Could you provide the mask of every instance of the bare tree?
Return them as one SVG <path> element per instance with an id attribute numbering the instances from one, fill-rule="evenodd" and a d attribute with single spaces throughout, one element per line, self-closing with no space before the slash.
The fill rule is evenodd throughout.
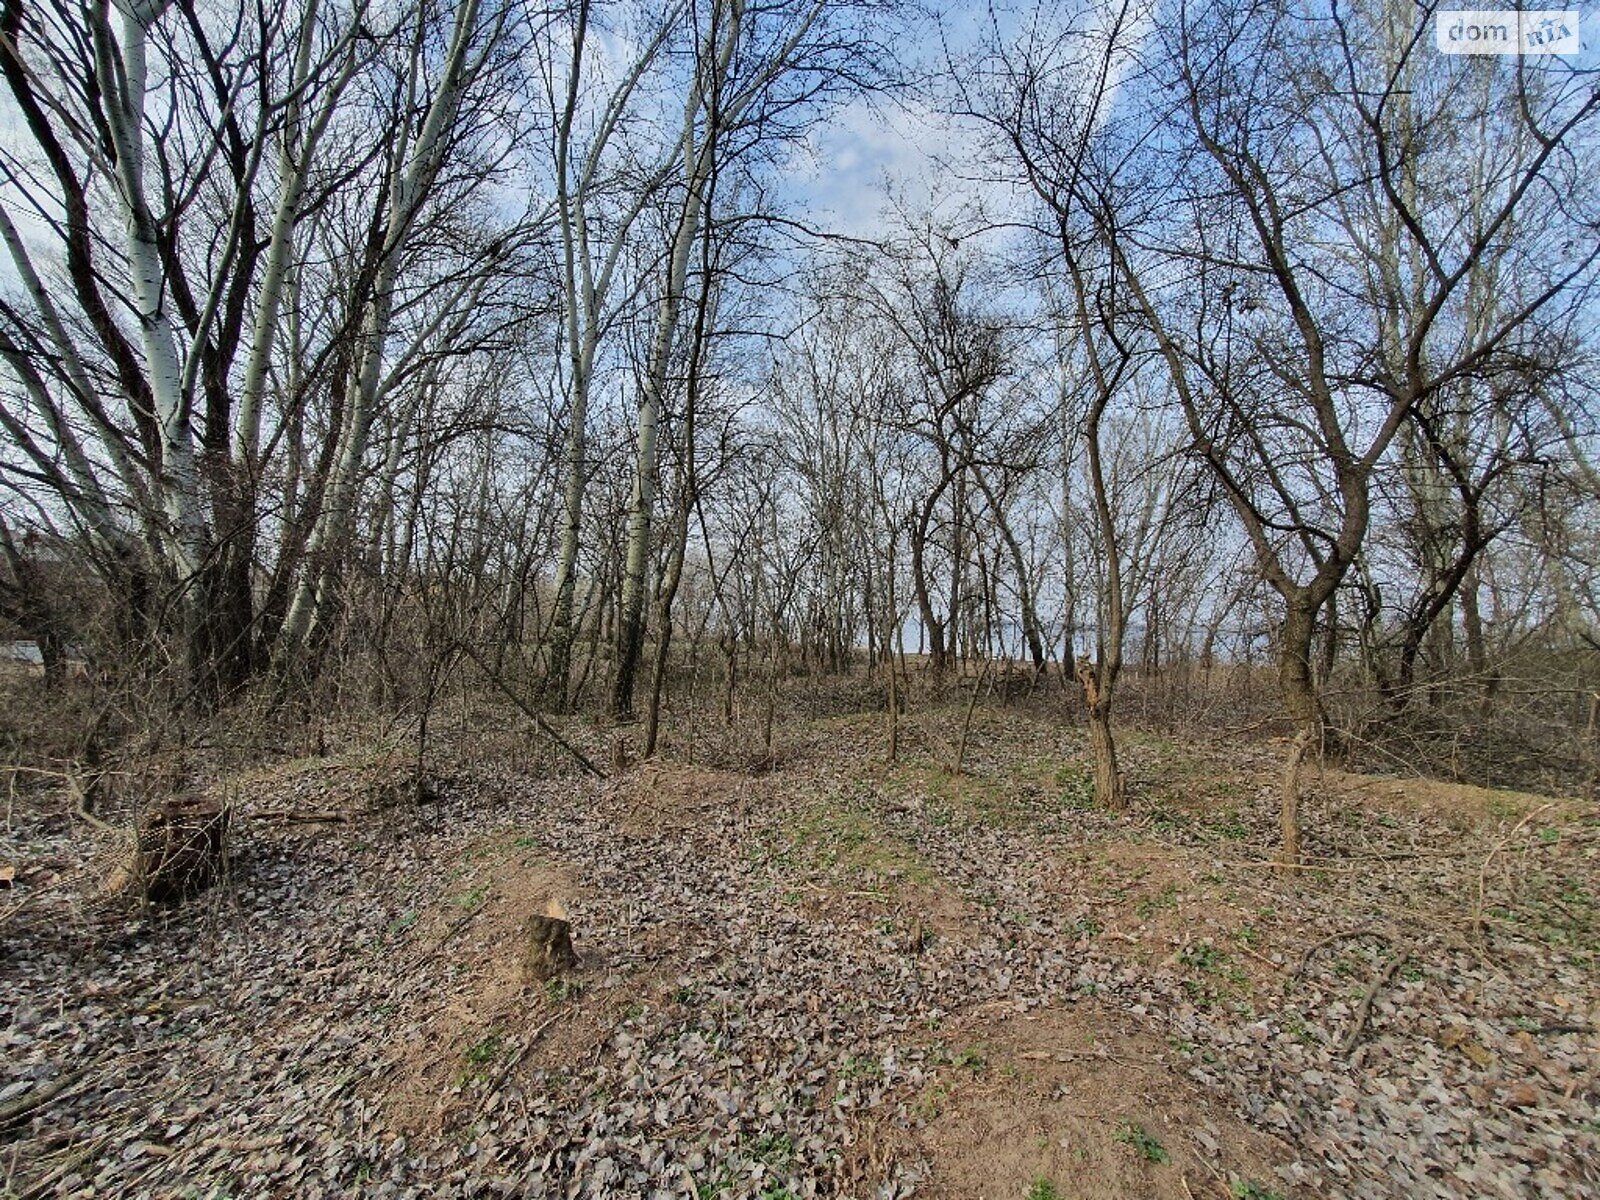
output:
<path id="1" fill-rule="evenodd" d="M 692 266 L 692 253 L 703 222 L 713 219 L 717 179 L 805 128 L 827 100 L 865 85 L 873 71 L 871 32 L 860 23 L 863 8 L 833 0 L 805 0 L 748 8 L 743 0 L 717 0 L 691 13 L 689 72 L 684 88 L 682 131 L 675 145 L 680 165 L 665 228 L 665 248 L 649 309 L 648 334 L 637 383 L 638 409 L 636 456 L 620 602 L 616 669 L 610 707 L 622 717 L 632 713 L 634 684 L 643 649 L 647 574 L 657 488 L 659 419 Z"/>
<path id="2" fill-rule="evenodd" d="M 515 5 L 486 12 L 469 0 L 448 10 L 443 29 L 432 6 L 404 6 L 379 16 L 358 1 L 339 8 L 324 0 L 246 10 L 218 22 L 189 0 L 125 5 L 6 7 L 0 66 L 27 133 L 7 148 L 2 164 L 10 194 L 0 228 L 21 283 L 20 296 L 0 304 L 0 353 L 44 420 L 41 428 L 10 406 L 3 419 L 23 454 L 38 464 L 52 503 L 88 529 L 109 590 L 131 611 L 127 620 L 176 646 L 178 698 L 209 705 L 243 685 L 273 656 L 282 671 L 299 671 L 336 610 L 340 572 L 354 544 L 375 426 L 395 397 L 411 412 L 437 362 L 481 335 L 490 320 L 479 300 L 492 272 L 503 270 L 538 222 L 480 222 L 481 235 L 422 247 L 418 231 L 450 226 L 441 198 L 448 191 L 459 221 L 497 165 L 487 146 L 490 94 L 505 80 L 513 26 L 527 33 Z M 275 476 L 288 494 L 262 495 Z"/>
<path id="3" fill-rule="evenodd" d="M 570 13 L 571 41 L 562 89 L 557 91 L 556 60 L 546 65 L 552 109 L 555 113 L 552 153 L 560 241 L 567 398 L 564 503 L 550 630 L 546 688 L 563 704 L 567 703 L 585 489 L 589 483 L 588 429 L 590 400 L 604 339 L 618 318 L 617 308 L 630 302 L 644 279 L 628 276 L 626 252 L 641 216 L 654 204 L 681 160 L 682 148 L 676 141 L 654 149 L 655 157 L 642 163 L 627 134 L 648 94 L 647 83 L 685 17 L 685 6 L 675 4 L 664 12 L 634 58 L 598 103 L 588 100 L 584 83 L 594 67 L 590 35 L 594 6 L 590 0 L 577 0 Z"/>
<path id="4" fill-rule="evenodd" d="M 1504 85 L 1515 119 L 1490 125 L 1484 107 L 1465 106 L 1458 76 L 1480 65 L 1419 67 L 1431 24 L 1428 13 L 1377 4 L 1318 24 L 1249 4 L 1183 15 L 1167 36 L 1177 158 L 1165 163 L 1190 185 L 1184 200 L 1163 210 L 1165 255 L 1187 268 L 1175 287 L 1130 240 L 1118 243 L 1118 264 L 1161 350 L 1198 451 L 1217 477 L 1254 548 L 1258 567 L 1284 604 L 1278 639 L 1279 685 L 1297 732 L 1284 772 L 1282 827 L 1284 861 L 1298 862 L 1300 770 L 1305 759 L 1322 752 L 1325 717 L 1313 669 L 1312 644 L 1318 616 L 1358 555 L 1370 522 L 1372 481 L 1401 431 L 1423 406 L 1466 379 L 1521 371 L 1550 312 L 1571 303 L 1600 251 L 1571 253 L 1567 239 L 1532 233 L 1533 217 L 1594 224 L 1575 153 L 1600 99 L 1521 72 Z M 1495 259 L 1515 267 L 1527 290 L 1486 322 L 1468 320 L 1473 280 Z M 1457 186 L 1462 144 L 1495 145 L 1499 164 L 1465 197 Z"/>

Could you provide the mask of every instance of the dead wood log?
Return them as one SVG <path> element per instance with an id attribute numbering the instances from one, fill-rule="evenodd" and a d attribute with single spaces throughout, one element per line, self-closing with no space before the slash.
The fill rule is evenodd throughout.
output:
<path id="1" fill-rule="evenodd" d="M 158 903 L 179 900 L 210 887 L 220 875 L 225 864 L 229 811 L 214 801 L 190 797 L 167 800 L 147 810 L 139 822 L 135 841 L 133 874 L 147 900 Z"/>
<path id="2" fill-rule="evenodd" d="M 524 974 L 529 982 L 544 982 L 576 967 L 577 958 L 572 946 L 570 923 L 565 910 L 557 901 L 550 901 L 545 914 L 530 916 L 525 927 Z"/>

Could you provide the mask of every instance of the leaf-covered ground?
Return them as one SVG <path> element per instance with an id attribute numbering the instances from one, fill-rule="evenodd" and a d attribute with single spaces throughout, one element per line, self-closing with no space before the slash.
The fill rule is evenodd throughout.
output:
<path id="1" fill-rule="evenodd" d="M 1033 1197 L 1582 1196 L 1600 1194 L 1599 818 L 1586 803 L 1329 772 L 1307 812 L 1309 869 L 1273 871 L 1275 746 L 1208 748 L 1130 732 L 1125 749 L 1135 813 L 1124 820 L 1091 811 L 1081 735 L 1049 717 L 980 708 L 960 777 L 944 769 L 961 713 L 932 710 L 907 723 L 902 761 L 885 766 L 878 717 L 795 722 L 776 770 L 754 776 L 672 761 L 643 764 L 602 783 L 558 772 L 512 737 L 456 735 L 437 761 L 437 799 L 414 805 L 369 752 L 215 773 L 214 790 L 237 807 L 228 881 L 179 908 L 140 910 L 93 896 L 119 849 L 116 834 L 87 830 L 53 791 L 24 792 L 13 806 L 0 864 L 16 868 L 0 916 L 0 1195 L 166 1196 Z M 522 979 L 520 925 L 553 898 L 568 907 L 582 964 L 573 977 L 538 986 Z"/>

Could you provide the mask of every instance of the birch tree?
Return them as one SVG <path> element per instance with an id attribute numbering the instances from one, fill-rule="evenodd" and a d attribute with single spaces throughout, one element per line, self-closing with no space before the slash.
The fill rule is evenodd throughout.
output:
<path id="1" fill-rule="evenodd" d="M 384 210 L 367 264 L 372 281 L 361 298 L 345 382 L 344 415 L 336 461 L 306 546 L 307 568 L 294 591 L 279 636 L 275 655 L 282 668 L 295 662 L 318 626 L 325 626 L 335 605 L 342 550 L 353 532 L 356 494 L 388 365 L 385 360 L 394 314 L 396 281 L 406 245 L 415 231 L 450 148 L 464 95 L 481 75 L 504 30 L 509 10 L 502 8 L 480 28 L 481 0 L 458 0 L 441 68 L 429 91 L 423 72 L 430 41 L 427 23 L 417 22 L 403 70 L 404 94 L 422 110 L 414 127 L 408 111 L 385 155 Z M 465 310 L 486 281 L 483 276 L 458 283 L 451 311 Z"/>
<path id="2" fill-rule="evenodd" d="M 5 7 L 0 67 L 26 133 L 3 154 L 4 176 L 33 236 L 25 236 L 7 203 L 0 225 L 22 292 L 0 310 L 9 331 L 7 361 L 48 415 L 49 440 L 69 465 L 70 486 L 55 488 L 57 500 L 87 525 L 110 565 L 108 582 L 135 626 L 154 588 L 170 590 L 183 677 L 180 691 L 203 700 L 236 685 L 249 669 L 251 512 L 250 471 L 232 471 L 233 368 L 256 307 L 250 358 L 263 365 L 270 354 L 278 284 L 315 146 L 361 58 L 353 21 L 328 21 L 318 4 L 236 15 L 231 29 L 203 16 L 190 0 L 119 5 Z M 276 144 L 285 203 L 266 238 L 257 227 L 263 156 Z M 256 293 L 256 267 L 265 255 L 268 286 Z M 197 64 L 194 71 L 171 70 L 179 58 Z M 247 402 L 237 429 L 251 428 Z"/>
<path id="3" fill-rule="evenodd" d="M 648 107 L 649 85 L 684 19 L 684 5 L 673 4 L 657 20 L 638 52 L 596 103 L 585 88 L 597 68 L 590 40 L 595 7 L 591 0 L 578 0 L 571 13 L 571 46 L 562 80 L 553 57 L 545 68 L 554 118 L 552 152 L 560 254 L 567 403 L 562 520 L 550 623 L 546 688 L 563 706 L 568 702 L 575 602 L 585 493 L 589 480 L 588 424 L 591 394 L 603 344 L 642 281 L 627 274 L 627 252 L 641 216 L 650 210 L 677 165 L 682 148 L 676 143 L 654 150 L 655 158 L 642 162 L 626 133 Z"/>
<path id="4" fill-rule="evenodd" d="M 658 479 L 658 434 L 675 340 L 679 335 L 696 240 L 704 221 L 713 219 L 717 180 L 741 166 L 751 167 L 774 146 L 802 131 L 828 99 L 862 85 L 872 75 L 870 30 L 858 21 L 867 7 L 833 0 L 794 0 L 755 6 L 743 0 L 711 0 L 690 10 L 690 43 L 673 180 L 658 275 L 650 294 L 644 351 L 637 378 L 637 433 L 620 602 L 611 709 L 616 716 L 631 716 L 636 675 L 643 651 L 647 581 Z"/>
<path id="5" fill-rule="evenodd" d="M 61 461 L 45 475 L 55 502 L 91 531 L 109 588 L 123 596 L 128 627 L 148 626 L 147 663 L 159 662 L 158 644 L 175 646 L 177 697 L 210 705 L 243 685 L 274 656 L 281 670 L 297 670 L 336 606 L 338 576 L 353 533 L 375 417 L 393 390 L 466 339 L 485 324 L 484 288 L 537 229 L 538 220 L 482 222 L 467 251 L 412 253 L 421 228 L 441 228 L 441 191 L 461 210 L 478 205 L 496 168 L 487 121 L 494 90 L 508 81 L 509 30 L 533 31 L 516 6 L 455 5 L 442 38 L 432 6 L 417 4 L 375 13 L 361 0 L 320 0 L 216 13 L 187 0 L 5 7 L 0 66 L 26 132 L 0 154 L 8 190 L 0 231 L 22 287 L 0 305 L 1 353 L 43 424 L 10 407 L 2 419 L 35 464 Z M 262 484 L 279 475 L 289 494 L 263 498 Z M 316 446 L 319 414 L 331 426 Z"/>

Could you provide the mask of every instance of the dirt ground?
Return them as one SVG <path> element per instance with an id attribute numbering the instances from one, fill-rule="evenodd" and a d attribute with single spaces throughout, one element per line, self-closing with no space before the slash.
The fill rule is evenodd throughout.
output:
<path id="1" fill-rule="evenodd" d="M 878 718 L 831 718 L 789 728 L 777 769 L 753 774 L 667 760 L 638 765 L 602 782 L 566 773 L 507 731 L 463 724 L 434 761 L 434 788 L 421 804 L 395 784 L 395 759 L 369 743 L 213 775 L 206 786 L 236 807 L 232 864 L 225 884 L 172 910 L 96 895 L 120 835 L 82 825 L 59 790 L 40 784 L 16 792 L 0 857 L 13 876 L 0 897 L 0 1196 L 350 1196 L 1154 1198 L 1600 1195 L 1599 815 L 1586 802 L 1328 771 L 1307 806 L 1307 869 L 1273 870 L 1275 745 L 1205 746 L 1133 731 L 1124 740 L 1134 811 L 1124 819 L 1091 810 L 1081 734 L 1045 716 L 980 708 L 960 777 L 942 766 L 961 713 L 934 709 L 906 722 L 901 761 L 885 764 Z M 523 974 L 524 922 L 554 899 L 570 913 L 579 968 L 545 983 Z"/>

